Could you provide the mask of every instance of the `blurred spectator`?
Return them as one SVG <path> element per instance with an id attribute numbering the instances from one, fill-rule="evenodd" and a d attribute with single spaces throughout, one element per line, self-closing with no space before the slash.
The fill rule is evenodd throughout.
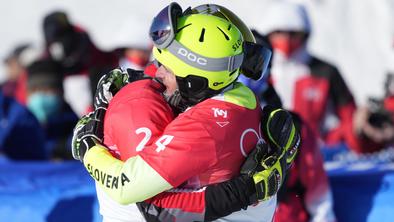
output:
<path id="1" fill-rule="evenodd" d="M 27 106 L 39 121 L 45 132 L 45 137 L 46 141 L 45 148 L 51 158 L 71 159 L 70 147 L 71 137 L 73 128 L 77 122 L 78 118 L 67 103 L 63 100 L 63 91 L 62 82 L 63 78 L 61 66 L 56 61 L 46 59 L 36 61 L 27 68 L 28 74 L 28 82 L 27 80 L 28 91 Z"/>
<path id="2" fill-rule="evenodd" d="M 13 98 L 4 96 L 0 90 L 0 153 L 6 156 L 7 158 L 15 160 L 41 160 L 48 159 L 44 147 L 44 133 L 41 128 L 39 123 L 32 113 L 25 107 L 17 102 Z"/>
<path id="3" fill-rule="evenodd" d="M 118 59 L 115 53 L 111 52 L 105 52 L 97 48 L 91 40 L 87 32 L 81 28 L 71 23 L 65 12 L 55 11 L 45 16 L 43 23 L 43 29 L 46 49 L 48 56 L 61 63 L 65 73 L 64 86 L 65 99 L 71 106 L 74 111 L 80 116 L 87 113 L 91 107 L 92 103 L 92 94 L 91 96 L 89 77 L 90 69 L 93 69 L 97 74 L 101 74 L 118 66 Z"/>
<path id="4" fill-rule="evenodd" d="M 150 21 L 147 19 L 144 20 L 138 19 L 138 17 L 134 15 L 129 15 L 129 17 L 123 21 L 121 26 L 118 28 L 119 32 L 115 35 L 113 37 L 111 46 L 112 50 L 116 53 L 119 59 L 118 62 L 118 66 L 125 70 L 125 69 L 129 68 L 137 70 L 144 70 L 150 60 L 151 52 L 153 44 L 150 39 L 148 33 L 149 33 Z M 89 71 L 90 82 L 90 86 L 92 95 L 95 93 L 97 84 L 101 76 L 100 73 L 108 73 L 111 69 L 106 70 L 101 68 L 91 68 Z"/>
<path id="5" fill-rule="evenodd" d="M 29 44 L 20 44 L 13 49 L 5 59 L 4 62 L 6 69 L 6 81 L 1 85 L 3 93 L 7 96 L 14 97 L 19 103 L 26 104 L 26 67 L 33 61 L 43 54 L 38 48 L 37 48 Z"/>
<path id="6" fill-rule="evenodd" d="M 385 85 L 384 90 L 385 88 L 385 96 L 383 100 L 383 104 L 385 109 L 386 110 L 390 113 L 392 118 L 394 118 L 394 72 L 390 73 L 388 73 L 386 78 Z"/>
<path id="7" fill-rule="evenodd" d="M 148 19 L 142 20 L 137 18 L 136 16 L 131 15 L 127 19 L 123 21 L 123 25 L 119 29 L 118 35 L 115 35 L 113 41 L 120 54 L 119 66 L 124 69 L 129 68 L 139 70 L 143 70 L 148 63 L 149 62 L 152 48 L 153 45 L 148 35 L 149 31 L 150 24 Z"/>
<path id="8" fill-rule="evenodd" d="M 302 142 L 297 156 L 278 195 L 278 204 L 274 219 L 275 222 L 284 222 L 291 221 L 297 222 L 318 221 L 331 222 L 336 220 L 333 210 L 333 203 L 331 191 L 327 175 L 323 166 L 323 159 L 319 148 L 317 136 L 308 125 L 303 122 L 296 113 L 293 113 L 293 117 L 297 126 L 301 128 Z M 269 104 L 278 107 L 282 106 L 281 100 L 272 84 L 269 80 L 270 69 L 263 78 L 258 81 L 249 81 L 241 75 L 240 80 L 248 85 L 259 97 L 262 104 Z M 257 43 L 264 41 L 267 42 L 266 38 L 255 31 L 253 31 Z M 273 65 L 269 63 L 269 68 Z"/>
<path id="9" fill-rule="evenodd" d="M 394 144 L 394 74 L 388 74 L 386 79 L 385 86 L 385 95 L 382 99 L 370 98 L 369 103 L 367 107 L 360 107 L 357 111 L 354 118 L 354 126 L 356 131 L 364 140 L 362 141 L 364 145 L 365 149 L 361 150 L 363 153 L 370 152 L 375 152 Z"/>
<path id="10" fill-rule="evenodd" d="M 354 98 L 337 68 L 313 56 L 308 52 L 306 47 L 308 38 L 311 33 L 311 27 L 305 9 L 300 5 L 286 1 L 277 1 L 272 4 L 263 20 L 266 24 L 262 30 L 267 36 L 274 49 L 274 54 L 271 72 L 271 80 L 282 100 L 284 107 L 293 111 L 300 115 L 303 121 L 310 126 L 312 131 L 316 132 L 325 145 L 332 146 L 339 144 L 344 141 L 354 150 L 360 149 L 354 142 L 359 139 L 354 132 L 352 128 L 353 114 L 356 109 Z"/>

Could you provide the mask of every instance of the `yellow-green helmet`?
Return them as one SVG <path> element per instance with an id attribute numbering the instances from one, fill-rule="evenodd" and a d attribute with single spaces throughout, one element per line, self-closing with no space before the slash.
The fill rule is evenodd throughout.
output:
<path id="1" fill-rule="evenodd" d="M 156 60 L 167 68 L 171 70 L 176 76 L 180 92 L 183 98 L 191 98 L 193 102 L 198 102 L 220 92 L 236 80 L 240 74 L 239 72 L 243 59 L 243 39 L 242 34 L 234 24 L 222 18 L 216 16 L 205 14 L 188 14 L 177 19 L 177 29 L 175 32 L 175 39 L 165 49 L 153 48 L 153 55 Z"/>

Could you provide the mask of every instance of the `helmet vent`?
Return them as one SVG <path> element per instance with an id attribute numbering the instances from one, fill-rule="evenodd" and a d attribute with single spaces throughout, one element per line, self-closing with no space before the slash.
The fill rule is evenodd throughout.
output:
<path id="1" fill-rule="evenodd" d="M 226 39 L 227 40 L 229 40 L 229 37 L 221 28 L 217 27 L 222 33 Z"/>
<path id="2" fill-rule="evenodd" d="M 230 30 L 232 27 L 230 23 L 227 29 L 228 30 Z"/>
<path id="3" fill-rule="evenodd" d="M 178 33 L 184 29 L 185 28 L 191 25 L 191 23 L 190 23 L 186 25 L 178 29 L 177 28 L 177 33 Z"/>
<path id="4" fill-rule="evenodd" d="M 203 42 L 204 40 L 205 28 L 202 28 L 201 34 L 200 35 L 199 42 Z"/>
<path id="5" fill-rule="evenodd" d="M 231 76 L 238 70 L 237 69 L 233 70 L 230 74 L 229 72 L 229 76 Z"/>

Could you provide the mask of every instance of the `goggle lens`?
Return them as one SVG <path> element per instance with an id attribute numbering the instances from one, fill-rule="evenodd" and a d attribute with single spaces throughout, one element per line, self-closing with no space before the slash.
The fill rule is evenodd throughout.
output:
<path id="1" fill-rule="evenodd" d="M 159 13 L 154 19 L 151 25 L 149 33 L 154 43 L 160 45 L 164 43 L 167 39 L 169 36 L 171 32 L 171 28 L 168 14 L 169 6 L 168 6 L 161 11 Z"/>
<path id="2" fill-rule="evenodd" d="M 242 64 L 241 69 L 242 70 L 244 75 L 252 79 L 257 80 L 261 79 L 266 73 L 271 59 L 272 53 L 271 49 L 269 47 L 262 45 L 248 42 L 244 42 L 244 45 L 243 45 L 245 53 L 245 62 Z"/>
<path id="3" fill-rule="evenodd" d="M 182 8 L 176 3 L 171 3 L 170 5 L 161 10 L 155 18 L 154 18 L 150 28 L 149 34 L 153 42 L 157 48 L 162 49 L 166 48 L 172 41 L 175 37 L 176 23 L 177 18 L 182 15 Z"/>

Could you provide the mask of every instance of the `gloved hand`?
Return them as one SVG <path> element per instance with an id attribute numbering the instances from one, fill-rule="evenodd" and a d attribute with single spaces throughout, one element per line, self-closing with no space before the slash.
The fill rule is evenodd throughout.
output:
<path id="1" fill-rule="evenodd" d="M 241 174 L 247 175 L 253 178 L 255 184 L 256 192 L 256 196 L 252 198 L 251 202 L 254 202 L 253 198 L 260 201 L 265 200 L 273 196 L 277 193 L 283 182 L 286 172 L 286 162 L 285 153 L 283 149 L 279 150 L 271 146 L 266 143 L 258 143 L 256 147 L 248 156 L 246 160 L 241 168 Z"/>
<path id="2" fill-rule="evenodd" d="M 98 83 L 94 99 L 94 109 L 102 108 L 106 109 L 110 101 L 115 94 L 123 87 L 129 83 L 139 80 L 144 79 L 151 78 L 143 73 L 143 71 L 134 70 L 132 69 L 128 69 L 124 71 L 120 69 L 115 69 L 101 77 Z"/>
<path id="3" fill-rule="evenodd" d="M 103 122 L 105 113 L 105 109 L 100 108 L 82 117 L 77 123 L 73 131 L 72 144 L 72 152 L 73 158 L 82 162 L 85 154 L 87 150 L 88 150 L 97 144 L 101 144 L 103 140 L 104 135 L 103 134 Z"/>
<path id="4" fill-rule="evenodd" d="M 298 150 L 300 143 L 300 130 L 295 125 L 293 121 L 292 115 L 284 109 L 276 109 L 269 105 L 268 105 L 263 108 L 263 115 L 261 121 L 261 125 L 263 136 L 268 144 L 273 148 L 280 150 L 284 149 L 287 166 L 288 169 L 293 162 Z"/>
<path id="5" fill-rule="evenodd" d="M 129 77 L 128 73 L 123 71 L 120 69 L 115 69 L 102 76 L 98 82 L 94 98 L 94 108 L 96 109 L 101 108 L 105 109 L 107 108 L 110 101 L 115 94 L 124 86 L 128 83 L 129 83 Z"/>

